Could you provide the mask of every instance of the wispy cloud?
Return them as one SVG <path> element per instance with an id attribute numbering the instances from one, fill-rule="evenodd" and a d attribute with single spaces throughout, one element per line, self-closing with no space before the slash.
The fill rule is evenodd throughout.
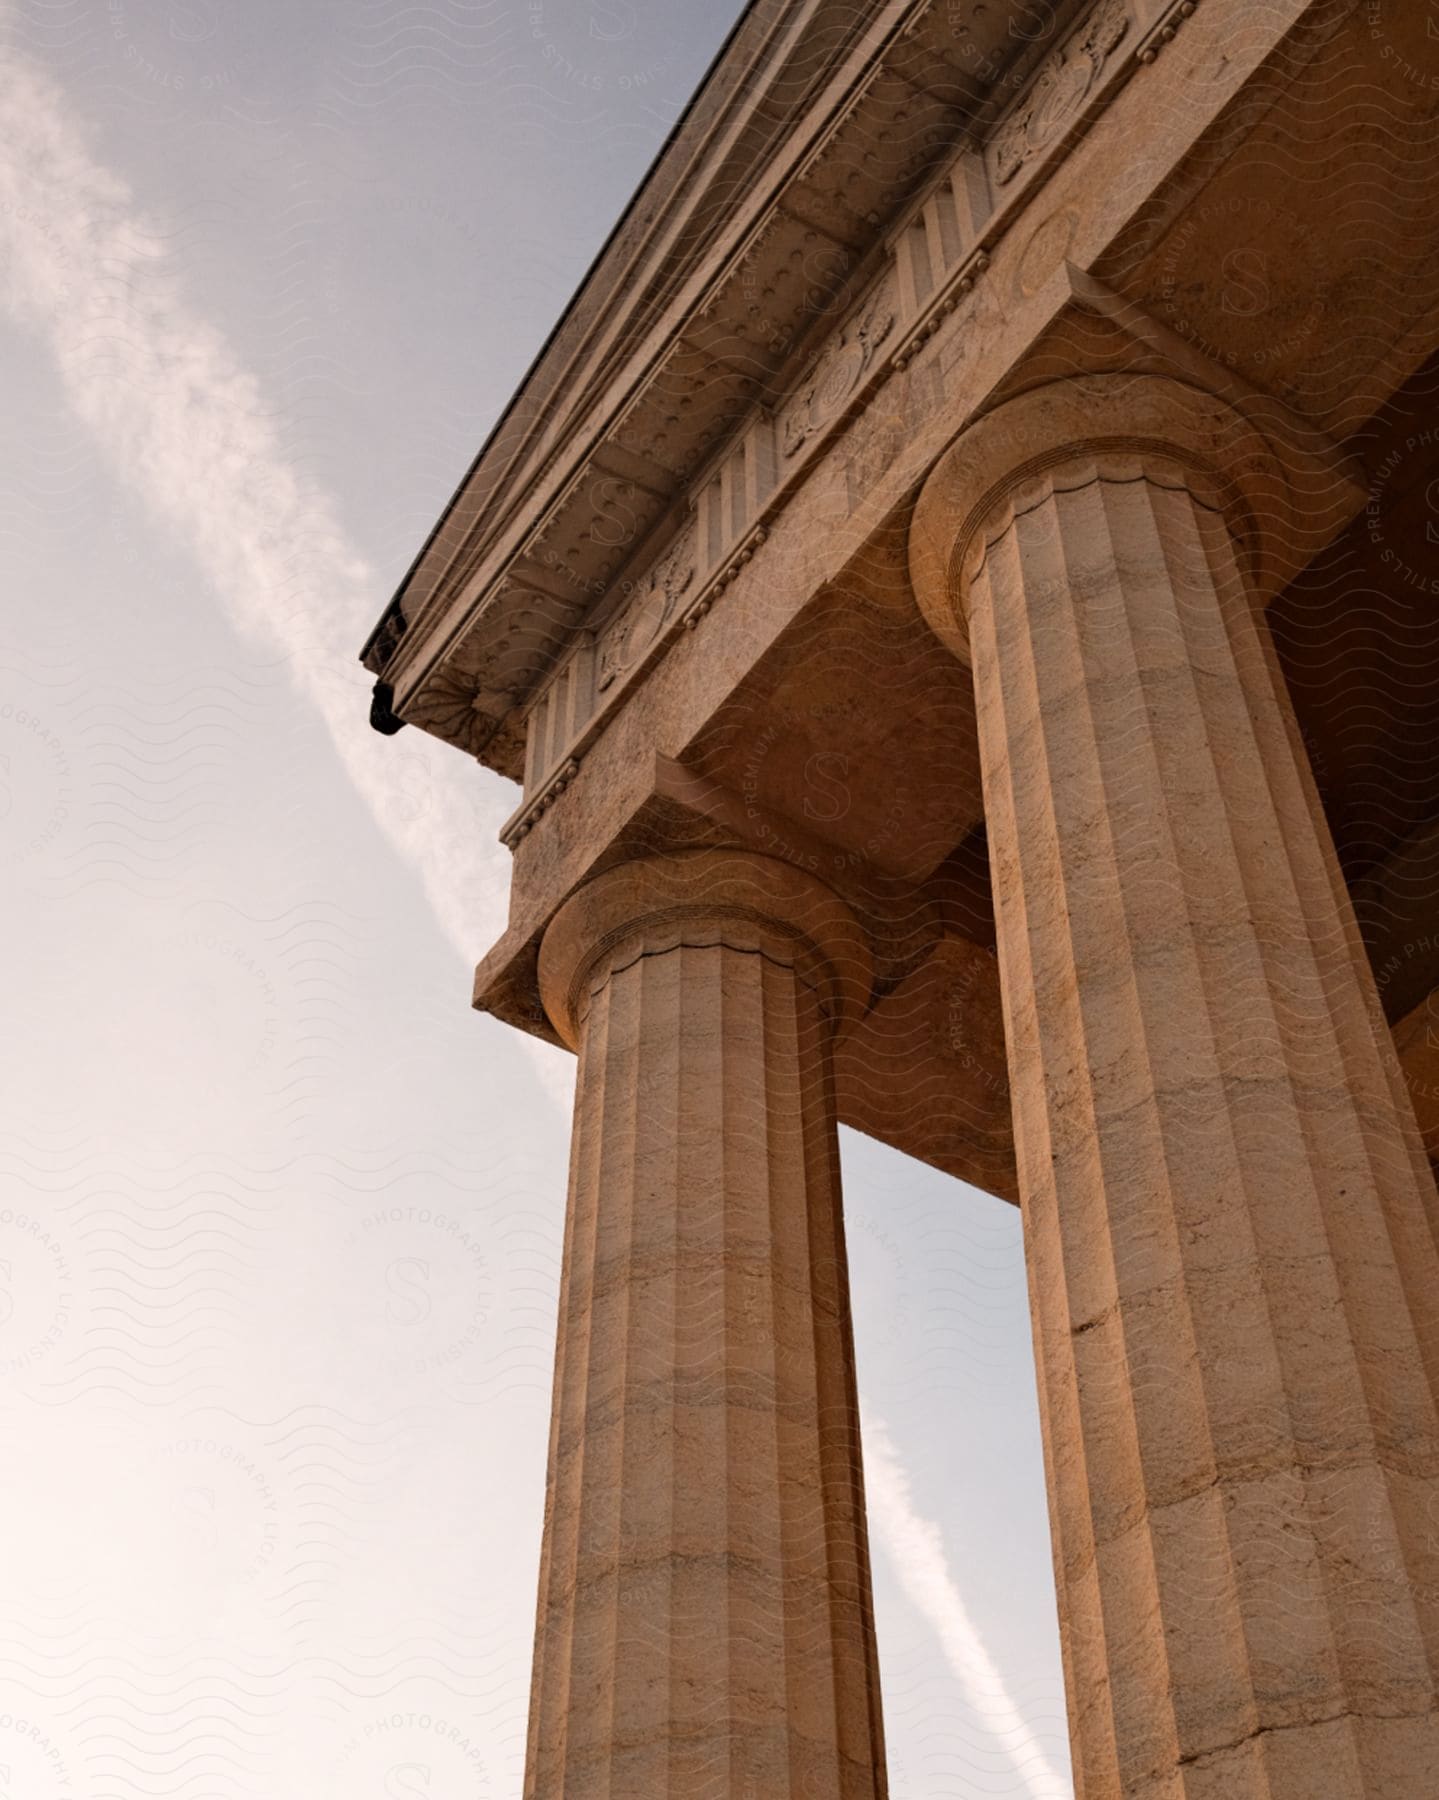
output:
<path id="1" fill-rule="evenodd" d="M 952 1574 L 939 1525 L 918 1513 L 909 1480 L 883 1421 L 867 1413 L 864 1419 L 865 1482 L 871 1531 L 888 1559 L 909 1601 L 931 1626 L 977 1720 L 1011 1762 L 1019 1790 L 1034 1800 L 1068 1800 L 1074 1791 L 1037 1738 L 1010 1693 L 1005 1680 L 973 1622 L 960 1587 Z"/>
<path id="2" fill-rule="evenodd" d="M 286 449 L 272 401 L 222 334 L 199 314 L 172 264 L 165 222 L 145 215 L 125 183 L 96 160 L 48 73 L 9 50 L 0 90 L 0 295 L 11 314 L 47 341 L 72 409 L 112 467 L 175 541 L 186 547 L 241 634 L 284 656 L 299 692 L 320 712 L 346 772 L 388 839 L 417 869 L 439 924 L 468 964 L 503 930 L 509 872 L 494 836 L 509 801 L 444 746 L 412 731 L 401 754 L 367 728 L 368 683 L 355 662 L 357 643 L 386 596 L 377 576 L 346 539 L 331 498 L 304 476 Z M 563 1098 L 570 1080 L 567 1059 L 535 1043 L 536 1060 L 552 1093 Z"/>

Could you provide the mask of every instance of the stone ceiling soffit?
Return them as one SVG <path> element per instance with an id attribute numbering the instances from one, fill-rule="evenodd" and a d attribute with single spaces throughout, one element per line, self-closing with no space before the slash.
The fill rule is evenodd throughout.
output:
<path id="1" fill-rule="evenodd" d="M 673 499 L 676 490 L 672 472 L 635 453 L 622 443 L 617 436 L 611 435 L 596 453 L 594 461 L 602 473 L 618 481 L 631 484 L 663 500 Z"/>
<path id="2" fill-rule="evenodd" d="M 777 215 L 803 230 L 814 232 L 851 257 L 858 258 L 874 235 L 868 225 L 861 228 L 840 209 L 831 204 L 827 196 L 808 192 L 802 184 L 796 184 L 777 204 Z"/>
<path id="3" fill-rule="evenodd" d="M 458 644 L 441 666 L 481 680 L 486 690 L 514 705 L 574 630 L 580 610 L 574 598 L 511 580 L 499 588 L 477 616 L 477 629 Z"/>

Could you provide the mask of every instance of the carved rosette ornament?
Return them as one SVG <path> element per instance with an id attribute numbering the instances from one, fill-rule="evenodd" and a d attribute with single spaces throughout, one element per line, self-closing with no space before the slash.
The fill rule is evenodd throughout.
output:
<path id="1" fill-rule="evenodd" d="M 597 688 L 603 692 L 628 673 L 656 643 L 676 613 L 677 604 L 695 581 L 697 562 L 694 533 L 686 531 L 637 586 L 627 606 L 612 623 L 602 640 Z"/>
<path id="2" fill-rule="evenodd" d="M 895 325 L 896 311 L 893 298 L 886 284 L 826 346 L 786 416 L 781 430 L 784 456 L 793 457 L 814 434 L 838 415 L 870 369 L 877 351 Z"/>
<path id="3" fill-rule="evenodd" d="M 1043 65 L 1023 100 L 1000 128 L 994 142 L 994 177 L 999 186 L 1010 182 L 1033 157 L 1055 142 L 1092 94 L 1109 59 L 1130 28 L 1131 19 L 1124 0 L 1101 0 L 1086 22 Z"/>
<path id="4" fill-rule="evenodd" d="M 442 662 L 425 679 L 418 691 L 405 702 L 404 721 L 428 731 L 472 755 L 479 756 L 496 732 L 496 721 L 478 708 L 478 690 L 475 677 Z"/>

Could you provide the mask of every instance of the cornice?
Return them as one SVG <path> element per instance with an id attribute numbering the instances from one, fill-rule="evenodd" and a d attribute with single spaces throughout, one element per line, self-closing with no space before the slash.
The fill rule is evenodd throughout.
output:
<path id="1" fill-rule="evenodd" d="M 637 334 L 643 335 L 708 252 L 715 237 L 733 232 L 736 192 L 753 198 L 791 120 L 782 119 L 764 139 L 753 126 L 788 79 L 801 84 L 784 107 L 802 115 L 832 65 L 838 66 L 865 25 L 865 9 L 845 0 L 752 0 L 720 54 L 406 576 L 385 618 L 407 600 L 415 617 L 453 572 L 458 556 L 496 538 L 508 521 L 516 485 L 548 476 L 586 419 L 592 404 L 616 380 L 616 364 L 632 356 Z M 814 40 L 823 46 L 824 68 L 805 79 L 798 44 Z M 731 173 L 737 138 L 748 139 L 754 179 L 738 180 Z"/>
<path id="2" fill-rule="evenodd" d="M 736 534 L 753 553 L 754 537 L 834 430 L 894 367 L 903 368 L 982 276 L 990 247 L 1157 37 L 1166 20 L 1192 12 L 1192 0 L 1146 21 L 1144 0 L 1108 0 L 1062 10 L 1063 25 L 999 72 L 985 93 L 936 52 L 935 30 L 954 31 L 954 12 L 921 0 L 879 6 L 859 43 L 849 41 L 829 82 L 791 120 L 784 146 L 766 155 L 774 177 L 709 233 L 709 255 L 669 286 L 669 303 L 624 351 L 591 344 L 592 375 L 566 394 L 565 424 L 538 430 L 489 489 L 491 503 L 464 529 L 443 530 L 432 546 L 425 581 L 411 577 L 367 647 L 367 663 L 394 693 L 393 710 L 518 778 L 524 712 L 582 627 L 595 627 L 667 548 L 679 515 L 699 504 L 701 467 L 721 462 L 769 404 L 780 435 L 767 491 L 752 493 Z M 833 415 L 796 433 L 791 421 L 824 358 L 863 362 Z M 894 313 L 879 342 L 846 343 L 862 308 L 843 304 L 855 292 L 869 296 L 892 274 Z M 736 548 L 722 543 L 698 570 L 694 606 L 713 597 Z M 690 210 L 716 202 L 692 181 Z M 555 758 L 525 781 L 533 799 Z M 619 329 L 609 313 L 596 315 L 595 332 Z M 529 800 L 505 832 L 521 828 Z"/>

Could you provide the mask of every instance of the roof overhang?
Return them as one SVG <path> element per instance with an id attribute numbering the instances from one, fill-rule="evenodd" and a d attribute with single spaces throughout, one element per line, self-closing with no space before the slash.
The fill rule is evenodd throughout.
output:
<path id="1" fill-rule="evenodd" d="M 381 683 L 374 721 L 383 730 L 413 721 L 515 779 L 524 767 L 523 712 L 559 653 L 615 586 L 646 559 L 713 452 L 754 411 L 772 406 L 878 265 L 893 223 L 955 146 L 982 135 L 1079 11 L 1078 2 L 945 5 L 909 0 L 857 7 L 849 0 L 755 0 L 739 23 L 366 644 L 361 658 Z"/>

